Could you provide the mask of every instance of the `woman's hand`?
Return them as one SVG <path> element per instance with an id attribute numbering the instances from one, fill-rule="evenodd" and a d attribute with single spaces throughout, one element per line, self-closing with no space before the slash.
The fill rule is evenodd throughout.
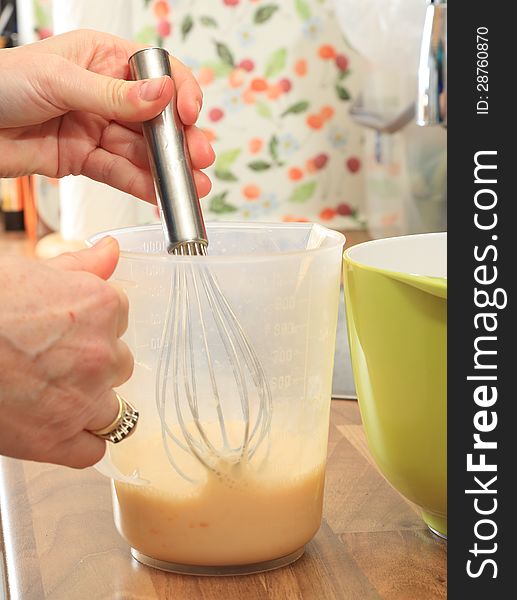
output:
<path id="1" fill-rule="evenodd" d="M 104 455 L 106 442 L 88 432 L 108 426 L 116 416 L 119 405 L 112 388 L 123 384 L 132 374 L 133 359 L 128 347 L 119 339 L 127 328 L 128 304 L 126 295 L 105 281 L 115 268 L 119 254 L 118 243 L 112 238 L 104 238 L 94 247 L 41 262 L 20 258 L 5 257 L 0 259 L 0 284 L 2 291 L 2 306 L 0 316 L 0 454 L 19 458 L 60 464 L 80 468 L 94 464 Z"/>
<path id="2" fill-rule="evenodd" d="M 145 200 L 156 201 L 140 123 L 159 114 L 172 98 L 173 84 L 169 77 L 135 82 L 126 81 L 129 77 L 128 58 L 142 46 L 99 31 L 78 30 L 19 48 L 0 50 L 0 70 L 2 83 L 0 89 L 0 177 L 12 177 L 35 173 L 56 177 L 81 174 L 112 186 Z M 200 170 L 209 166 L 214 161 L 214 153 L 204 134 L 194 126 L 202 103 L 202 92 L 188 68 L 173 57 L 172 70 L 177 91 L 178 112 L 184 124 L 198 192 L 201 198 L 210 192 L 211 182 Z"/>

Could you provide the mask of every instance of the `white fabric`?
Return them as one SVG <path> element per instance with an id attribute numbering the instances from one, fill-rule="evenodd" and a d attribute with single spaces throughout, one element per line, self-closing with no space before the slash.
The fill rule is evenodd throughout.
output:
<path id="1" fill-rule="evenodd" d="M 153 219 L 152 208 L 140 202 L 124 193 L 82 176 L 70 176 L 59 181 L 61 217 L 60 229 L 64 240 L 84 239 L 99 231 L 144 223 Z M 57 34 L 80 28 L 92 28 L 129 39 L 132 39 L 132 3 L 125 0 L 74 0 L 53 0 L 53 32 Z"/>

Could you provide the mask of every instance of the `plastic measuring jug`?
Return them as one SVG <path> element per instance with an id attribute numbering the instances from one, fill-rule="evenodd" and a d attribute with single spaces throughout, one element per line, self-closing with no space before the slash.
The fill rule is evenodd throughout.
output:
<path id="1" fill-rule="evenodd" d="M 93 236 L 91 243 L 108 233 L 117 239 L 121 248 L 120 260 L 112 279 L 127 292 L 129 300 L 129 327 L 123 338 L 134 354 L 135 366 L 131 379 L 117 390 L 141 412 L 135 434 L 118 445 L 109 445 L 109 458 L 114 465 L 113 497 L 116 526 L 138 560 L 161 569 L 207 574 L 252 572 L 274 568 L 296 560 L 320 526 L 321 516 L 342 253 L 345 238 L 341 234 L 313 224 L 270 224 L 208 223 L 209 257 L 174 257 L 166 254 L 161 225 L 121 229 Z M 155 385 L 165 316 L 175 270 L 188 263 L 192 269 L 208 268 L 234 312 L 260 360 L 271 391 L 272 404 L 270 432 L 258 451 L 231 484 L 216 477 L 193 457 L 175 447 L 168 447 L 188 478 L 182 477 L 171 465 L 162 436 L 162 425 L 155 401 Z M 226 361 L 218 333 L 208 326 L 206 334 L 213 362 Z M 241 417 L 240 411 L 225 416 L 230 430 Z M 197 371 L 196 380 L 202 390 L 209 372 Z M 177 425 L 173 408 L 168 412 L 172 431 Z M 200 413 L 213 398 L 200 399 Z M 188 308 L 192 320 L 199 319 L 198 312 Z"/>

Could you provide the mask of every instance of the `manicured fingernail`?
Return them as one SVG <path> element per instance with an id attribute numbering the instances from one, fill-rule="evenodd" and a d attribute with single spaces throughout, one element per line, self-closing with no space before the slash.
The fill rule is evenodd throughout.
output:
<path id="1" fill-rule="evenodd" d="M 139 94 L 142 100 L 150 102 L 159 99 L 162 94 L 166 81 L 165 76 L 160 78 L 152 79 L 145 81 L 140 85 Z"/>

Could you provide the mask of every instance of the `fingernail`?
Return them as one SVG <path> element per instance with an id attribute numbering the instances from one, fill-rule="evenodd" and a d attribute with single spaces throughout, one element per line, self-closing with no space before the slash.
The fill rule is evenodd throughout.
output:
<path id="1" fill-rule="evenodd" d="M 199 100 L 196 101 L 197 107 L 197 115 L 198 117 L 201 111 L 201 104 Z"/>
<path id="2" fill-rule="evenodd" d="M 94 245 L 94 247 L 98 248 L 102 248 L 106 247 L 114 241 L 114 238 L 110 236 L 106 236 L 98 240 Z"/>
<path id="3" fill-rule="evenodd" d="M 140 85 L 139 94 L 142 100 L 150 102 L 159 99 L 163 91 L 166 81 L 165 76 L 160 78 L 152 79 L 145 81 Z"/>

